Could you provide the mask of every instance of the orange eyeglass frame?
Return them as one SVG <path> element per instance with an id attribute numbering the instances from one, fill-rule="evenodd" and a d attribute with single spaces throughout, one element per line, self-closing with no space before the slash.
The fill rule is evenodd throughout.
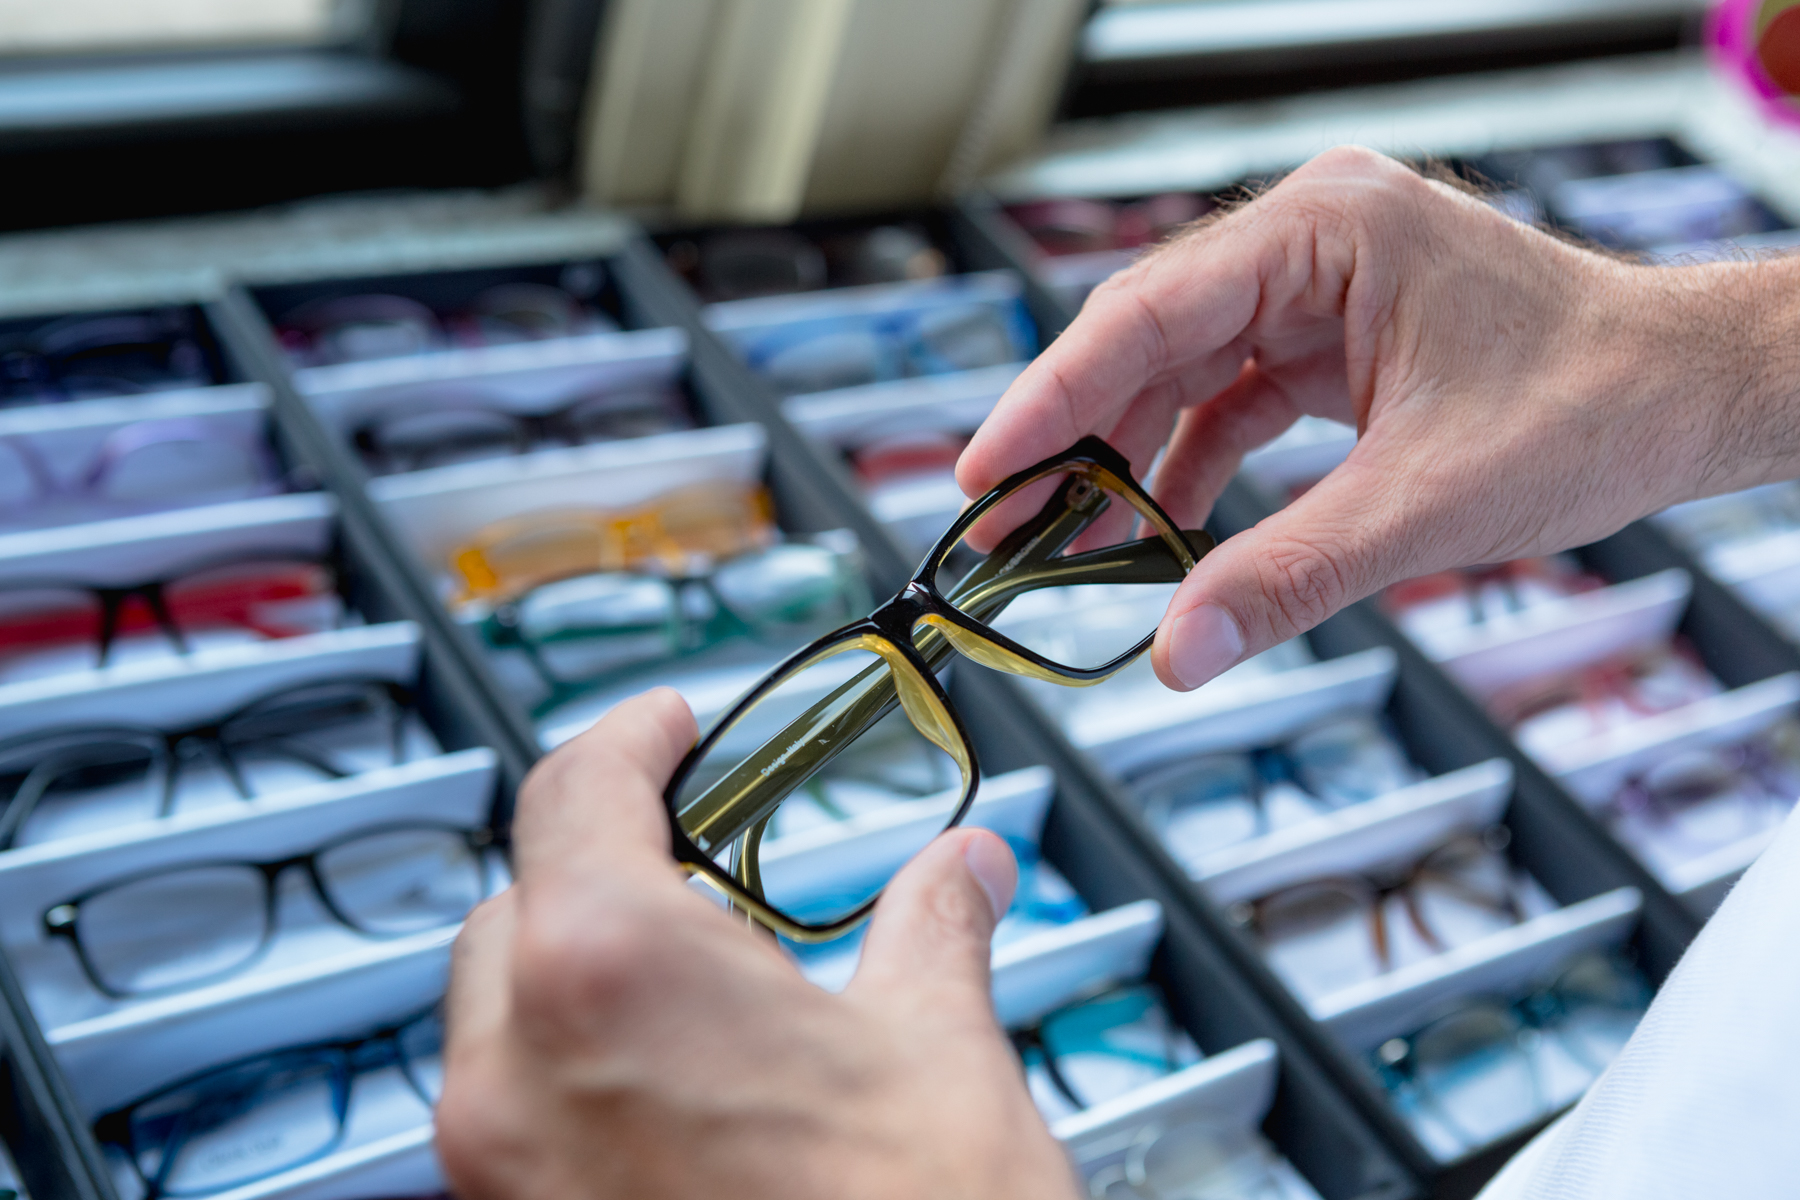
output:
<path id="1" fill-rule="evenodd" d="M 587 572 L 627 570 L 658 561 L 673 571 L 686 567 L 696 555 L 719 560 L 770 544 L 775 538 L 773 503 L 766 489 L 751 483 L 711 481 L 669 491 L 638 507 L 613 510 L 552 510 L 499 521 L 484 527 L 449 557 L 461 588 L 456 600 L 511 598 L 545 582 Z"/>

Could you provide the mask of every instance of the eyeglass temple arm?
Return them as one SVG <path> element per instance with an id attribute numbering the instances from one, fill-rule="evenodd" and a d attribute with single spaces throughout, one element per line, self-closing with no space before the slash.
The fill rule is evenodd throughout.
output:
<path id="1" fill-rule="evenodd" d="M 691 834 L 704 833 L 708 846 L 723 846 L 768 816 L 791 792 L 894 708 L 899 701 L 891 672 L 884 662 L 867 668 L 810 707 L 679 813 Z M 1103 492 L 1089 492 L 1094 501 L 1069 505 L 1067 484 L 1030 520 L 1009 536 L 946 597 L 959 610 L 977 620 L 989 620 L 1020 594 L 1036 589 L 1078 583 L 1175 583 L 1185 577 L 1186 570 L 1159 536 L 1061 558 L 1054 557 L 1108 506 Z M 919 630 L 913 643 L 933 671 L 952 653 L 949 644 L 933 630 Z M 1183 532 L 1197 559 L 1212 548 L 1213 540 L 1202 531 Z M 820 748 L 810 755 L 795 755 L 790 748 L 809 745 Z M 993 571 L 983 569 L 995 561 L 1004 565 Z"/>

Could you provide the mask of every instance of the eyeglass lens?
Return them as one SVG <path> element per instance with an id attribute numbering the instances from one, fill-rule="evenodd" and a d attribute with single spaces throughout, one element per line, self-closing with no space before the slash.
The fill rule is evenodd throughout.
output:
<path id="1" fill-rule="evenodd" d="M 755 704 L 714 735 L 675 799 L 675 811 L 689 840 L 729 871 L 738 861 L 735 840 L 761 822 L 772 839 L 797 833 L 814 826 L 929 796 L 934 802 L 920 811 L 920 822 L 888 837 L 881 851 L 852 861 L 774 860 L 761 863 L 762 894 L 775 909 L 807 924 L 822 925 L 847 917 L 875 896 L 907 860 L 950 823 L 967 780 L 958 759 L 936 740 L 950 735 L 943 717 L 924 712 L 924 730 L 907 708 L 896 703 L 894 670 L 880 654 L 848 640 L 797 666 L 773 682 Z M 810 748 L 836 725 L 853 721 L 860 697 L 864 707 L 889 708 L 870 730 L 830 759 Z M 823 700 L 828 703 L 799 729 L 791 727 Z M 782 738 L 772 751 L 764 751 L 765 743 Z"/>
<path id="2" fill-rule="evenodd" d="M 166 1196 L 198 1196 L 245 1184 L 322 1155 L 341 1139 L 345 1066 L 342 1053 L 325 1055 L 298 1054 L 249 1064 L 209 1076 L 150 1100 L 131 1113 L 130 1134 L 135 1167 Z"/>
<path id="3" fill-rule="evenodd" d="M 164 310 L 152 313 L 126 313 L 62 318 L 0 339 L 0 405 L 125 395 L 212 384 L 222 380 L 214 354 L 191 310 Z"/>
<path id="4" fill-rule="evenodd" d="M 1544 1100 L 1528 1046 L 1521 1045 L 1523 1030 L 1517 1017 L 1510 1010 L 1484 1007 L 1467 1010 L 1433 1027 L 1415 1039 L 1418 1084 L 1471 1144 L 1483 1144 L 1531 1122 L 1544 1108 Z"/>
<path id="5" fill-rule="evenodd" d="M 985 561 L 990 548 L 1059 491 L 1071 505 L 1064 536 L 1072 539 L 1051 564 L 1077 566 L 1085 555 L 1095 555 L 1122 544 L 1158 534 L 1144 522 L 1130 494 L 1071 470 L 1041 479 L 1005 501 L 973 525 L 932 566 L 932 583 L 966 616 L 985 623 L 1025 649 L 1061 666 L 1083 670 L 1101 667 L 1123 657 L 1154 632 L 1177 585 L 1170 583 L 1110 583 L 1043 587 L 1015 595 L 984 587 L 959 586 Z"/>
<path id="6" fill-rule="evenodd" d="M 0 850 L 91 829 L 151 818 L 160 813 L 171 782 L 172 763 L 163 739 L 152 734 L 105 730 L 53 735 L 16 742 L 0 748 Z"/>
<path id="7" fill-rule="evenodd" d="M 1654 766 L 1641 777 L 1627 782 L 1605 813 L 1611 832 L 1656 871 L 1670 872 L 1693 859 L 1777 827 L 1791 809 L 1800 787 L 1777 734 L 1735 747 L 1706 749 L 1680 753 Z"/>
<path id="8" fill-rule="evenodd" d="M 1479 999 L 1444 1016 L 1408 1038 L 1397 1038 L 1379 1048 L 1375 1055 L 1402 1110 L 1434 1151 L 1445 1160 L 1518 1130 L 1579 1096 L 1622 1050 L 1648 1004 L 1651 991 L 1638 972 L 1597 953 L 1580 954 L 1551 984 L 1512 1003 Z"/>

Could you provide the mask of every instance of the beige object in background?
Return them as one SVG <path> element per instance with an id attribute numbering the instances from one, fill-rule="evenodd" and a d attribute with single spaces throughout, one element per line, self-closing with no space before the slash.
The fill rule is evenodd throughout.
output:
<path id="1" fill-rule="evenodd" d="M 613 0 L 598 44 L 583 133 L 582 182 L 588 197 L 601 204 L 664 207 L 692 220 L 785 221 L 806 213 L 895 207 L 929 201 L 1032 149 L 1048 123 L 1086 6 L 1083 0 Z"/>

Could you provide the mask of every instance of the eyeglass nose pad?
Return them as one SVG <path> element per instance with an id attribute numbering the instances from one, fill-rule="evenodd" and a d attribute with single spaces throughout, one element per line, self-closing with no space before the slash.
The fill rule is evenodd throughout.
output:
<path id="1" fill-rule="evenodd" d="M 952 757 L 967 772 L 968 766 L 966 749 L 949 714 L 937 697 L 909 665 L 899 661 L 890 667 L 902 708 L 913 725 L 930 741 Z"/>

